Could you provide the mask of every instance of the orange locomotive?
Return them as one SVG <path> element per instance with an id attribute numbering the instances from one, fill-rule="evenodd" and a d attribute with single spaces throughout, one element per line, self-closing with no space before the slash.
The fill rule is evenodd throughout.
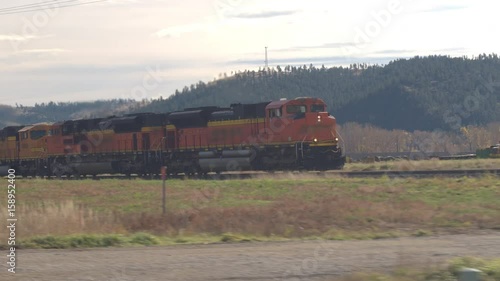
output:
<path id="1" fill-rule="evenodd" d="M 328 113 L 324 101 L 316 98 L 298 98 L 293 100 L 282 99 L 278 101 L 250 104 L 232 104 L 229 108 L 211 107 L 188 108 L 182 111 L 160 114 L 149 113 L 131 114 L 125 116 L 64 121 L 52 124 L 44 123 L 27 126 L 7 127 L 0 131 L 0 175 L 12 167 L 25 176 L 95 175 L 107 173 L 142 174 L 157 174 L 162 166 L 166 166 L 169 174 L 204 174 L 210 172 L 249 170 L 280 170 L 311 169 L 322 170 L 342 168 L 345 162 L 339 143 L 335 118 Z"/>

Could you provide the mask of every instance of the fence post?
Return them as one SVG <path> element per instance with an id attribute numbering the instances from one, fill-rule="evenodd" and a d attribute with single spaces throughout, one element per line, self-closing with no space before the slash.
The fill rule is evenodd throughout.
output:
<path id="1" fill-rule="evenodd" d="M 162 214 L 165 214 L 166 212 L 166 178 L 167 168 L 166 166 L 162 166 L 161 168 L 161 172 L 162 184 Z"/>
<path id="2" fill-rule="evenodd" d="M 481 271 L 476 269 L 470 268 L 464 268 L 459 271 L 459 277 L 458 281 L 480 281 L 480 275 Z"/>

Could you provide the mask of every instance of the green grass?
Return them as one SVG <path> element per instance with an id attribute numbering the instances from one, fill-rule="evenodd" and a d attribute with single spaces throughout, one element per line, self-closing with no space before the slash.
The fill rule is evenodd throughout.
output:
<path id="1" fill-rule="evenodd" d="M 142 232 L 138 232 L 130 235 L 114 234 L 94 235 L 96 234 L 81 234 L 62 236 L 47 235 L 45 236 L 37 236 L 26 239 L 20 240 L 17 246 L 22 249 L 60 249 L 83 248 L 139 246 L 171 245 L 188 244 L 200 244 L 225 243 L 231 243 L 273 241 L 286 241 L 287 239 L 276 237 L 259 237 L 241 234 L 227 233 L 219 235 L 191 235 L 187 236 L 181 235 L 176 237 L 160 236 Z M 6 245 L 0 247 L 1 250 L 8 249 Z"/>
<path id="2" fill-rule="evenodd" d="M 107 235 L 95 235 L 81 234 L 83 235 L 59 236 L 55 236 L 49 235 L 45 236 L 35 237 L 21 241 L 19 247 L 22 248 L 32 248 L 53 249 L 76 248 L 110 247 L 113 246 L 121 246 L 125 244 L 140 244 L 132 240 L 122 236 L 113 234 Z"/>
<path id="3" fill-rule="evenodd" d="M 412 170 L 439 170 L 462 169 L 498 169 L 500 166 L 500 159 L 477 159 L 455 160 L 445 160 L 431 159 L 429 160 L 411 161 L 405 160 L 381 162 L 377 162 L 367 163 L 359 162 L 347 163 L 343 169 L 347 171 L 364 171 L 387 170 L 401 170 L 405 171 Z"/>
<path id="4" fill-rule="evenodd" d="M 91 180 L 71 181 L 49 180 L 17 180 L 16 185 L 18 228 L 18 238 L 28 242 L 36 237 L 70 237 L 74 235 L 88 235 L 98 237 L 111 234 L 126 237 L 139 233 L 135 240 L 99 242 L 92 238 L 88 241 L 72 240 L 75 245 L 113 245 L 155 243 L 141 236 L 148 232 L 159 239 L 158 243 L 190 243 L 207 241 L 198 237 L 210 237 L 210 241 L 233 241 L 227 233 L 236 233 L 244 239 L 286 239 L 317 238 L 338 240 L 351 239 L 376 239 L 403 236 L 424 236 L 436 233 L 449 233 L 464 232 L 482 229 L 500 229 L 500 182 L 497 177 L 487 176 L 476 178 L 438 178 L 412 179 L 319 177 L 300 174 L 283 174 L 243 180 L 212 181 L 200 180 L 167 180 L 167 214 L 161 215 L 161 181 L 129 180 Z M 5 213 L 0 213 L 0 220 L 6 220 Z M 0 201 L 0 208 L 6 208 L 5 202 Z M 0 237 L 0 244 L 5 244 L 5 237 Z"/>
<path id="5" fill-rule="evenodd" d="M 429 268 L 413 267 L 399 268 L 388 274 L 384 273 L 360 273 L 338 279 L 333 279 L 331 280 L 344 281 L 431 281 L 454 281 L 458 280 L 460 270 L 464 268 L 474 268 L 482 271 L 480 277 L 482 281 L 500 281 L 500 259 L 483 259 L 471 257 L 464 257 L 462 258 L 457 258 L 450 261 L 445 265 L 441 266 L 434 266 Z"/>
<path id="6" fill-rule="evenodd" d="M 438 205 L 451 201 L 459 204 L 466 203 L 494 203 L 498 197 L 498 177 L 484 177 L 483 178 L 437 179 L 406 179 L 392 180 L 387 178 L 373 179 L 324 178 L 291 180 L 287 179 L 260 179 L 223 181 L 181 180 L 172 180 L 167 182 L 167 197 L 169 209 L 180 209 L 191 208 L 200 204 L 204 207 L 213 206 L 252 206 L 267 205 L 286 197 L 307 200 L 312 200 L 319 197 L 333 195 L 348 195 L 363 200 L 375 201 L 397 200 L 401 201 L 408 200 L 419 201 L 433 205 Z M 160 210 L 161 194 L 161 181 L 128 181 L 116 180 L 94 181 L 89 180 L 77 181 L 34 180 L 21 182 L 19 192 L 23 199 L 18 202 L 22 205 L 35 203 L 36 199 L 54 201 L 71 198 L 77 203 L 90 207 L 95 210 L 133 212 L 141 212 L 156 211 Z"/>

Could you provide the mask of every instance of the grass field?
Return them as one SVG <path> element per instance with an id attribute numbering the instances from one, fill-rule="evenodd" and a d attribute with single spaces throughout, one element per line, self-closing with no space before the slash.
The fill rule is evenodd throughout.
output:
<path id="1" fill-rule="evenodd" d="M 57 180 L 20 180 L 16 182 L 17 237 L 26 246 L 49 245 L 54 244 L 58 247 L 99 246 L 133 244 L 181 243 L 225 241 L 270 240 L 297 238 L 352 239 L 373 239 L 409 235 L 422 236 L 438 233 L 466 232 L 482 229 L 500 229 L 500 182 L 497 177 L 467 178 L 400 179 L 378 178 L 362 179 L 334 177 L 329 178 L 288 174 L 253 179 L 218 181 L 192 180 L 167 180 L 167 214 L 161 215 L 161 181 L 133 180 L 83 180 L 79 181 Z M 0 220 L 6 221 L 6 212 L 0 212 Z M 6 200 L 1 200 L 0 208 L 6 210 Z M 5 245 L 5 237 L 1 237 L 0 244 Z M 6 183 L 2 189 L 6 194 Z"/>
<path id="2" fill-rule="evenodd" d="M 457 258 L 450 261 L 444 265 L 436 266 L 425 268 L 400 268 L 388 273 L 360 273 L 334 280 L 339 281 L 410 281 L 449 280 L 451 281 L 458 280 L 459 273 L 464 267 L 477 269 L 481 271 L 480 277 L 482 281 L 500 281 L 500 259 L 494 259 L 488 260 L 477 258 L 466 257 L 462 258 Z"/>
<path id="3" fill-rule="evenodd" d="M 419 170 L 438 170 L 483 169 L 496 169 L 500 168 L 500 159 L 478 159 L 456 160 L 449 160 L 429 159 L 431 160 L 409 161 L 405 160 L 365 163 L 358 162 L 354 163 L 349 163 L 345 165 L 344 170 L 349 171 L 364 171 L 387 170 L 400 170 L 404 171 Z"/>

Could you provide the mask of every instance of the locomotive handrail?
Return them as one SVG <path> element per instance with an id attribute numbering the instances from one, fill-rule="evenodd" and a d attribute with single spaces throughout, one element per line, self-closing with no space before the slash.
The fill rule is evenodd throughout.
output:
<path id="1" fill-rule="evenodd" d="M 301 154 L 302 160 L 304 158 L 303 145 L 304 142 L 307 137 L 307 134 L 306 134 L 301 142 Z"/>
<path id="2" fill-rule="evenodd" d="M 161 138 L 160 143 L 161 149 L 160 149 L 162 152 L 164 147 L 167 151 L 168 150 L 167 143 L 167 136 L 166 138 L 165 136 Z"/>
<path id="3" fill-rule="evenodd" d="M 344 153 L 346 153 L 345 148 L 345 142 L 340 133 L 336 130 L 335 131 L 341 141 L 342 145 L 342 154 L 343 156 L 347 155 Z M 332 135 L 334 138 L 335 140 L 335 136 L 333 135 L 333 131 L 331 131 Z"/>
<path id="4" fill-rule="evenodd" d="M 159 150 L 163 150 L 158 148 L 161 148 L 163 141 L 163 139 L 166 137 L 163 137 L 157 141 L 153 143 L 154 144 L 150 146 L 154 148 L 152 149 L 156 151 Z"/>

